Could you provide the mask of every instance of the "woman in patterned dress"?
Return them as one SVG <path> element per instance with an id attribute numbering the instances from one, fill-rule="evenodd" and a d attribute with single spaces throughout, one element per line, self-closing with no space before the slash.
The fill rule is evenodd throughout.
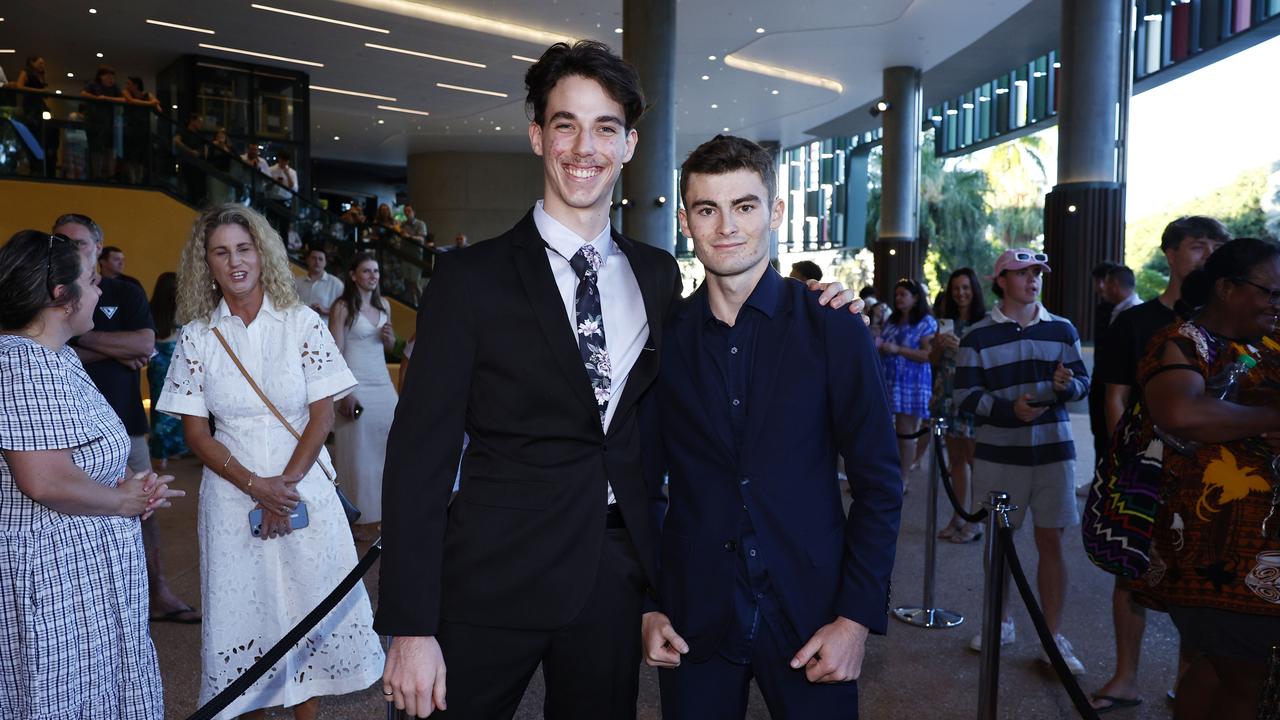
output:
<path id="1" fill-rule="evenodd" d="M 1280 350 L 1276 326 L 1280 308 L 1280 249 L 1273 243 L 1244 237 L 1225 244 L 1182 283 L 1182 302 L 1199 312 L 1156 335 L 1138 371 L 1148 419 L 1165 434 L 1195 444 L 1178 453 L 1166 443 L 1163 456 L 1163 504 L 1157 516 L 1150 568 L 1134 585 L 1135 596 L 1170 613 L 1190 662 L 1176 689 L 1175 718 L 1257 719 L 1271 646 L 1280 644 L 1280 440 Z M 1207 394 L 1208 381 L 1244 354 L 1258 363 L 1239 382 L 1233 399 L 1219 400 Z"/>
<path id="2" fill-rule="evenodd" d="M 183 250 L 179 274 L 178 317 L 182 329 L 158 407 L 182 419 L 188 446 L 204 464 L 198 512 L 203 609 L 201 705 L 230 684 L 324 598 L 358 562 L 354 543 L 334 488 L 322 468 L 333 467 L 323 443 L 334 422 L 334 399 L 349 393 L 356 383 L 319 315 L 299 302 L 280 238 L 259 213 L 234 203 L 210 208 L 199 217 Z M 364 585 L 360 584 L 280 662 L 217 717 L 265 718 L 264 707 L 289 706 L 297 720 L 316 718 L 318 697 L 364 690 L 381 677 L 384 657 L 372 627 L 372 613 Z M 263 392 L 300 434 L 300 441 L 274 416 L 250 385 L 213 332 L 216 328 Z M 289 516 L 305 502 L 310 524 L 292 531 Z M 249 514 L 262 509 L 261 534 L 252 535 Z M 210 433 L 209 415 L 216 417 L 216 434 Z"/>
<path id="3" fill-rule="evenodd" d="M 184 492 L 167 489 L 167 478 L 128 475 L 125 466 L 130 442 L 121 421 L 93 384 L 67 340 L 93 329 L 92 314 L 101 291 L 93 284 L 93 266 L 69 238 L 23 230 L 0 249 L 0 452 L 0 716 L 6 720 L 65 719 L 159 720 L 163 715 L 161 679 L 148 627 L 148 585 L 139 521 Z"/>
<path id="4" fill-rule="evenodd" d="M 877 342 L 881 355 L 886 391 L 895 420 L 895 428 L 898 435 L 903 489 L 907 490 L 909 470 L 916 454 L 917 438 L 905 439 L 919 431 L 921 422 L 929 418 L 929 404 L 932 387 L 932 374 L 929 362 L 930 347 L 937 330 L 937 323 L 930 313 L 928 299 L 922 286 L 910 279 L 902 279 L 894 286 L 893 309 Z"/>
<path id="5" fill-rule="evenodd" d="M 983 294 L 976 272 L 970 268 L 960 268 L 949 276 L 942 306 L 942 317 L 953 322 L 950 331 L 937 333 L 931 348 L 931 363 L 938 370 L 935 374 L 934 414 L 946 420 L 947 428 L 945 441 L 950 473 L 957 498 L 968 507 L 969 483 L 975 451 L 973 415 L 959 409 L 953 398 L 956 367 L 955 357 L 960 341 L 968 327 L 981 320 L 986 314 Z M 950 523 L 939 532 L 937 537 L 958 544 L 972 542 L 982 537 L 981 523 L 967 523 L 957 514 L 953 514 Z"/>
<path id="6" fill-rule="evenodd" d="M 146 370 L 152 405 L 150 411 L 151 431 L 148 438 L 153 466 L 162 469 L 166 467 L 168 459 L 187 454 L 187 449 L 180 420 L 159 411 L 156 406 L 171 362 L 180 328 L 175 324 L 177 283 L 177 273 L 167 272 L 161 274 L 157 279 L 150 302 L 152 316 L 156 326 L 155 355 L 148 364 Z"/>

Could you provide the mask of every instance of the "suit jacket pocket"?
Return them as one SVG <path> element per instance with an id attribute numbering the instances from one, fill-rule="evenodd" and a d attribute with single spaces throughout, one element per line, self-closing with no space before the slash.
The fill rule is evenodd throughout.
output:
<path id="1" fill-rule="evenodd" d="M 464 479 L 459 494 L 459 499 L 472 504 L 495 507 L 530 510 L 544 510 L 550 505 L 555 487 L 548 482 L 518 479 L 504 479 L 472 476 Z"/>

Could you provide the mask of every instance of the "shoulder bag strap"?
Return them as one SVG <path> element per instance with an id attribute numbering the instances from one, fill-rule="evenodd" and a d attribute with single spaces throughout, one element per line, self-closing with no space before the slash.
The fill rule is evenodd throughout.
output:
<path id="1" fill-rule="evenodd" d="M 243 365 L 218 328 L 214 327 L 212 332 L 247 382 L 267 408 L 297 440 L 301 441 L 301 435 L 287 420 L 261 389 Z M 332 472 L 322 464 L 317 456 L 316 464 L 320 466 L 327 478 L 336 485 L 337 483 Z"/>

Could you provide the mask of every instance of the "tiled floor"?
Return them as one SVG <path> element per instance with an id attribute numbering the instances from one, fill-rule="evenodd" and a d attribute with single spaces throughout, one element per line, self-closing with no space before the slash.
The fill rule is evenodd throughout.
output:
<path id="1" fill-rule="evenodd" d="M 960 628 L 928 631 L 892 621 L 888 636 L 871 638 L 860 687 L 862 717 L 874 720 L 899 718 L 958 719 L 975 717 L 978 680 L 978 656 L 966 649 L 970 637 L 977 632 L 981 607 L 981 543 L 963 546 L 940 542 L 937 551 L 936 603 L 966 616 Z M 1084 555 L 1076 530 L 1067 532 L 1070 585 L 1064 630 L 1088 669 L 1080 683 L 1087 693 L 1099 687 L 1110 676 L 1113 650 L 1110 610 L 1111 577 L 1093 567 Z M 1018 641 L 1003 651 L 998 714 L 1003 718 L 1067 719 L 1076 717 L 1064 690 L 1044 665 L 1037 661 L 1037 643 L 1029 618 L 1014 596 Z M 199 472 L 193 461 L 176 462 L 173 469 L 190 496 L 162 516 L 164 557 L 172 581 L 182 596 L 198 602 L 198 550 L 195 537 L 195 508 Z M 185 719 L 195 708 L 199 669 L 199 626 L 152 625 L 164 679 L 168 719 Z M 1172 717 L 1164 695 L 1172 682 L 1176 659 L 1176 635 L 1166 615 L 1150 613 L 1140 680 L 1146 704 L 1113 714 L 1117 719 L 1144 720 Z M 921 473 L 907 498 L 894 578 L 895 605 L 916 605 L 921 601 L 927 485 Z M 322 700 L 322 718 L 371 719 L 387 717 L 377 687 L 360 694 Z M 659 719 L 656 675 L 642 667 L 638 717 L 644 720 Z M 1073 415 L 1083 483 L 1092 459 L 1086 417 Z M 541 680 L 536 677 L 516 717 L 524 720 L 541 718 Z M 1035 550 L 1025 529 L 1016 542 L 1030 578 L 1035 578 Z M 763 703 L 754 692 L 749 718 L 769 718 Z M 365 580 L 374 595 L 377 566 Z M 944 523 L 949 514 L 942 497 L 939 510 Z"/>

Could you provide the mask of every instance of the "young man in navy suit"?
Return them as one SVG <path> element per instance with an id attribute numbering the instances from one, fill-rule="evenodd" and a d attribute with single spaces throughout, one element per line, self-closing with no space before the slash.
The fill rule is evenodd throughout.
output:
<path id="1" fill-rule="evenodd" d="M 858 317 L 824 308 L 799 282 L 782 278 L 769 264 L 769 235 L 784 219 L 784 202 L 777 197 L 772 157 L 753 142 L 719 135 L 694 151 L 682 166 L 680 223 L 706 270 L 706 283 L 688 299 L 677 303 L 664 329 L 666 347 L 656 385 L 656 423 L 662 439 L 646 463 L 647 473 L 668 472 L 670 501 L 661 537 L 660 612 L 645 613 L 641 630 L 646 662 L 659 668 L 664 719 L 744 718 L 749 678 L 754 677 L 774 718 L 857 718 L 857 684 L 868 634 L 886 631 L 889 588 L 902 502 L 895 437 L 871 336 Z M 846 457 L 853 502 L 849 517 L 844 516 L 836 475 L 836 455 Z"/>

